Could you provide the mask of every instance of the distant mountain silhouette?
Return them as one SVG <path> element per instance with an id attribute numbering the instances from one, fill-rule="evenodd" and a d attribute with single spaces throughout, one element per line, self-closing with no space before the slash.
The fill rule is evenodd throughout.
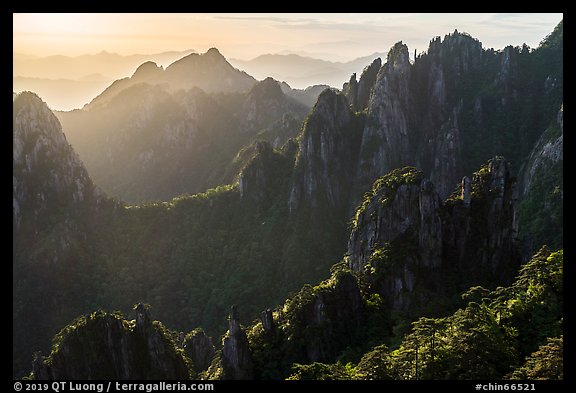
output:
<path id="1" fill-rule="evenodd" d="M 280 81 L 284 81 L 294 88 L 305 88 L 312 85 L 319 84 L 325 84 L 334 87 L 341 88 L 343 83 L 346 82 L 352 73 L 360 73 L 364 67 L 371 63 L 375 58 L 380 57 L 385 58 L 386 53 L 375 53 L 368 56 L 358 58 L 348 62 L 335 62 L 294 54 L 265 54 L 248 61 L 236 59 L 229 59 L 230 63 L 252 75 L 257 79 L 261 79 L 270 76 Z"/>
<path id="2" fill-rule="evenodd" d="M 13 53 L 13 92 L 33 91 L 43 98 L 52 110 L 70 110 L 79 108 L 88 103 L 115 80 L 129 76 L 140 64 L 150 61 L 160 64 L 167 65 L 195 51 L 188 50 L 179 52 L 173 51 L 147 55 L 138 54 L 125 56 L 114 53 L 102 52 L 92 55 L 85 55 L 74 57 L 58 55 L 54 56 L 42 57 Z"/>
<path id="3" fill-rule="evenodd" d="M 97 54 L 88 54 L 74 57 L 58 55 L 45 57 L 40 57 L 15 53 L 13 55 L 13 77 L 17 76 L 56 79 L 79 79 L 90 74 L 100 74 L 105 76 L 110 80 L 121 78 L 126 76 L 139 65 L 147 61 L 152 61 L 161 64 L 169 64 L 195 51 L 191 49 L 183 51 L 171 51 L 147 55 L 143 54 L 123 55 L 103 51 Z"/>
<path id="4" fill-rule="evenodd" d="M 117 80 L 84 108 L 90 109 L 107 104 L 114 97 L 127 88 L 140 83 L 147 83 L 157 85 L 168 85 L 171 91 L 184 90 L 197 87 L 208 93 L 215 93 L 248 92 L 258 81 L 251 76 L 233 67 L 216 48 L 212 48 L 203 54 L 192 53 L 172 63 L 164 70 L 162 66 L 158 66 L 155 62 L 149 61 L 140 65 L 131 77 Z"/>

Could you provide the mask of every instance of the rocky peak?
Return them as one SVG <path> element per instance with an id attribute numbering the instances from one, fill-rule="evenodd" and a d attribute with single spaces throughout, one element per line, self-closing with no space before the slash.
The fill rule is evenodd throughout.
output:
<path id="1" fill-rule="evenodd" d="M 191 359 L 196 373 L 202 372 L 208 369 L 215 355 L 215 349 L 210 338 L 206 334 L 203 330 L 199 328 L 186 335 L 184 342 L 184 348 L 185 352 Z"/>
<path id="2" fill-rule="evenodd" d="M 502 53 L 499 75 L 498 73 L 498 79 L 501 81 L 509 81 L 514 77 L 517 72 L 517 58 L 516 56 L 518 53 L 516 49 L 510 45 L 505 47 Z"/>
<path id="3" fill-rule="evenodd" d="M 445 72 L 449 72 L 452 77 L 461 77 L 466 73 L 473 69 L 479 69 L 482 65 L 482 58 L 483 54 L 482 43 L 468 34 L 459 32 L 456 29 L 454 32 L 445 36 L 443 41 L 439 36 L 431 41 L 428 50 L 428 55 L 433 58 L 441 60 L 445 67 Z"/>
<path id="4" fill-rule="evenodd" d="M 275 177 L 274 170 L 274 162 L 282 159 L 281 155 L 273 150 L 269 142 L 263 141 L 257 141 L 253 144 L 255 155 L 241 171 L 238 177 L 238 188 L 241 198 L 248 198 L 259 201 L 266 197 L 269 193 Z"/>
<path id="5" fill-rule="evenodd" d="M 269 361 L 276 362 L 280 359 L 287 364 L 299 363 L 308 364 L 315 362 L 332 363 L 353 342 L 354 338 L 361 334 L 367 320 L 367 309 L 356 276 L 348 271 L 338 271 L 317 286 L 306 285 L 296 294 L 290 297 L 279 311 L 275 312 L 275 330 L 266 329 L 264 322 L 260 331 L 261 337 L 256 340 L 256 347 L 258 341 L 265 343 L 266 348 L 274 348 L 274 354 L 271 360 L 265 357 L 268 350 L 258 351 L 257 367 L 267 366 Z M 287 375 L 274 375 L 274 378 L 286 378 Z"/>
<path id="6" fill-rule="evenodd" d="M 272 310 L 271 309 L 267 309 L 261 312 L 261 317 L 262 325 L 265 331 L 270 333 L 274 331 L 275 327 Z"/>
<path id="7" fill-rule="evenodd" d="M 305 106 L 284 94 L 278 82 L 271 78 L 267 78 L 253 86 L 247 95 L 242 106 L 241 115 L 244 121 L 244 128 L 252 132 L 270 127 L 276 122 L 281 122 L 285 115 L 289 114 L 296 118 L 302 118 L 308 109 Z"/>
<path id="8" fill-rule="evenodd" d="M 407 167 L 395 170 L 380 178 L 374 184 L 372 190 L 365 194 L 362 205 L 358 209 L 353 220 L 353 227 L 348 245 L 349 264 L 352 271 L 361 271 L 370 257 L 374 249 L 392 241 L 398 237 L 407 233 L 419 233 L 421 228 L 426 232 L 440 232 L 440 227 L 433 229 L 424 229 L 423 226 L 429 223 L 438 223 L 437 215 L 438 199 L 433 190 L 433 185 L 428 181 L 423 179 L 422 172 L 412 167 Z M 423 244 L 427 248 L 430 244 Z"/>
<path id="9" fill-rule="evenodd" d="M 300 315 L 299 319 L 304 330 L 317 332 L 312 340 L 306 343 L 304 347 L 305 358 L 297 362 L 327 362 L 334 361 L 334 357 L 351 341 L 354 333 L 358 331 L 366 320 L 365 305 L 357 281 L 351 273 L 341 273 L 334 277 L 326 290 L 321 290 L 314 294 L 310 302 L 299 310 Z"/>
<path id="10" fill-rule="evenodd" d="M 207 52 L 202 55 L 213 60 L 225 60 L 224 56 L 223 56 L 217 48 L 213 47 L 209 49 L 208 48 Z"/>
<path id="11" fill-rule="evenodd" d="M 13 108 L 13 211 L 14 223 L 17 228 L 26 220 L 38 230 L 42 225 L 36 218 L 66 206 L 72 209 L 91 208 L 104 198 L 100 191 L 95 187 L 81 161 L 68 143 L 58 120 L 43 101 L 33 93 L 23 92 L 14 99 Z"/>
<path id="12" fill-rule="evenodd" d="M 563 106 L 562 104 L 555 118 L 543 133 L 533 148 L 527 160 L 519 172 L 519 185 L 518 189 L 520 198 L 519 221 L 519 229 L 524 248 L 524 257 L 528 258 L 542 244 L 546 244 L 552 247 L 561 247 L 563 243 L 563 231 L 564 219 L 563 208 L 564 204 L 563 185 L 564 176 L 563 161 Z"/>
<path id="13" fill-rule="evenodd" d="M 315 205 L 326 203 L 332 206 L 343 206 L 346 202 L 347 189 L 351 186 L 354 175 L 354 164 L 357 158 L 359 142 L 361 122 L 351 110 L 344 95 L 328 89 L 321 93 L 315 106 L 305 122 L 304 128 L 302 132 L 296 162 L 296 175 L 291 188 L 289 203 L 290 209 L 294 210 L 301 201 L 305 200 Z"/>
<path id="14" fill-rule="evenodd" d="M 423 177 L 423 173 L 411 167 L 395 170 L 377 180 L 355 215 L 348 245 L 348 260 L 351 270 L 369 272 L 372 286 L 390 306 L 396 309 L 412 308 L 426 299 L 419 298 L 423 288 L 450 296 L 454 294 L 442 293 L 441 283 L 446 272 L 457 270 L 463 275 L 454 285 L 462 290 L 470 283 L 468 277 L 473 277 L 477 282 L 502 282 L 512 278 L 515 265 L 519 262 L 516 241 L 517 233 L 515 213 L 516 198 L 509 163 L 505 159 L 497 157 L 491 160 L 470 178 L 465 177 L 460 188 L 447 200 L 443 202 L 431 181 Z"/>
<path id="15" fill-rule="evenodd" d="M 116 80 L 97 97 L 84 107 L 84 110 L 90 110 L 107 105 L 124 90 L 138 83 L 144 82 L 157 85 L 166 85 L 174 91 L 198 87 L 207 92 L 248 92 L 256 82 L 254 78 L 247 74 L 232 67 L 215 47 L 202 54 L 192 53 L 168 65 L 165 70 L 152 62 L 146 62 L 138 67 L 131 78 L 127 78 Z"/>
<path id="16" fill-rule="evenodd" d="M 353 108 L 356 108 L 357 95 L 358 91 L 358 84 L 357 80 L 356 73 L 353 73 L 348 81 L 343 84 L 342 92 L 346 97 Z"/>
<path id="17" fill-rule="evenodd" d="M 163 66 L 158 66 L 155 62 L 147 61 L 138 67 L 132 76 L 131 79 L 135 80 L 144 81 L 150 80 L 158 77 L 162 74 L 163 70 Z"/>
<path id="18" fill-rule="evenodd" d="M 561 106 L 554 120 L 548 128 L 542 135 L 534 147 L 525 165 L 521 170 L 519 175 L 520 181 L 520 187 L 519 189 L 521 197 L 527 195 L 538 172 L 544 173 L 549 171 L 555 164 L 563 162 L 563 106 Z"/>
<path id="19" fill-rule="evenodd" d="M 365 109 L 368 105 L 373 87 L 375 82 L 382 63 L 380 58 L 376 58 L 371 64 L 365 67 L 362 73 L 358 84 L 358 88 L 356 100 L 356 109 L 361 110 Z"/>
<path id="20" fill-rule="evenodd" d="M 184 351 L 189 356 L 192 361 L 195 373 L 199 373 L 204 371 L 209 368 L 215 356 L 215 349 L 212 341 L 200 327 L 185 336 L 184 343 Z"/>
<path id="21" fill-rule="evenodd" d="M 278 81 L 277 81 L 270 77 L 268 77 L 263 80 L 254 86 L 249 93 L 249 96 L 253 96 L 259 99 L 281 99 L 285 96 Z"/>
<path id="22" fill-rule="evenodd" d="M 216 48 L 212 48 L 203 54 L 192 53 L 169 65 L 155 83 L 168 83 L 174 90 L 198 87 L 207 92 L 247 92 L 256 84 L 256 80 L 252 77 L 244 72 L 238 70 L 228 63 L 226 60 Z"/>
<path id="23" fill-rule="evenodd" d="M 227 335 L 224 339 L 221 360 L 223 372 L 223 379 L 239 380 L 252 379 L 253 375 L 253 363 L 247 337 L 240 324 L 237 306 L 232 306 L 229 318 L 229 330 Z"/>
<path id="24" fill-rule="evenodd" d="M 137 320 L 136 324 L 115 313 L 110 314 L 101 311 L 80 317 L 64 328 L 55 338 L 56 342 L 49 357 L 45 358 L 39 354 L 35 357 L 33 364 L 34 378 L 38 380 L 71 379 L 188 379 L 191 375 L 188 362 L 177 349 L 169 334 L 159 322 L 152 323 L 148 309 L 140 305 L 135 308 Z M 142 330 L 142 325 L 137 325 L 146 322 L 146 329 Z"/>
<path id="25" fill-rule="evenodd" d="M 343 87 L 343 92 L 352 107 L 356 111 L 360 111 L 365 109 L 368 105 L 370 97 L 378 72 L 381 67 L 381 58 L 376 58 L 371 64 L 365 67 L 358 82 L 357 81 L 355 72 L 350 78 L 349 82 L 345 83 Z"/>
<path id="26" fill-rule="evenodd" d="M 134 308 L 136 315 L 136 319 L 135 330 L 143 334 L 149 330 L 152 326 L 152 321 L 149 310 L 150 306 L 142 303 L 138 303 Z"/>
<path id="27" fill-rule="evenodd" d="M 409 63 L 409 54 L 407 46 L 400 41 L 392 47 L 388 53 L 387 58 L 387 63 L 395 69 L 401 69 L 401 70 L 405 69 Z"/>

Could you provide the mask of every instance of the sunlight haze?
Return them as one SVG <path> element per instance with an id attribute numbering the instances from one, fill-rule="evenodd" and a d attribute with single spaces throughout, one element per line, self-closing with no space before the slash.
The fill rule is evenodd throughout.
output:
<path id="1" fill-rule="evenodd" d="M 208 14 L 144 14 L 13 14 L 13 52 L 39 56 L 58 55 L 76 56 L 106 51 L 126 55 L 138 53 L 147 54 L 172 50 L 177 51 L 192 49 L 202 53 L 211 47 L 217 47 L 225 56 L 247 60 L 266 53 L 308 53 L 313 57 L 334 61 L 347 61 L 376 52 L 384 52 L 396 42 L 402 40 L 411 50 L 424 51 L 432 37 L 457 30 L 466 32 L 479 39 L 484 46 L 499 49 L 510 44 L 536 46 L 562 18 L 562 14 L 555 13 L 539 14 L 332 14 Z"/>
<path id="2" fill-rule="evenodd" d="M 329 13 L 325 14 L 302 13 L 272 14 L 231 13 L 213 14 L 81 13 L 13 14 L 13 92 L 30 90 L 38 93 L 53 109 L 66 110 L 81 108 L 116 80 L 128 77 L 144 62 L 151 61 L 165 68 L 177 60 L 194 52 L 201 54 L 216 47 L 230 64 L 260 81 L 268 77 L 288 83 L 292 88 L 302 89 L 315 85 L 326 85 L 340 89 L 353 73 L 358 74 L 378 56 L 385 61 L 387 51 L 399 40 L 408 46 L 410 57 L 427 50 L 430 40 L 456 31 L 465 32 L 482 42 L 484 48 L 503 49 L 506 45 L 520 46 L 525 43 L 534 49 L 562 18 L 562 14 L 396 14 Z"/>

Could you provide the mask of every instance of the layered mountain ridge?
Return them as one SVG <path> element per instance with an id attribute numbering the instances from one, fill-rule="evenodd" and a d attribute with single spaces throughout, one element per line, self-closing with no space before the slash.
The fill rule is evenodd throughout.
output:
<path id="1" fill-rule="evenodd" d="M 83 158 L 93 177 L 109 194 L 130 202 L 138 202 L 161 199 L 166 200 L 184 193 L 196 193 L 217 185 L 233 181 L 236 157 L 242 148 L 256 139 L 265 139 L 278 146 L 297 134 L 302 119 L 307 111 L 306 107 L 283 93 L 278 83 L 270 78 L 257 83 L 246 93 L 237 93 L 220 96 L 211 95 L 196 87 L 175 92 L 157 84 L 140 83 L 124 89 L 107 106 L 57 114 L 72 142 Z M 124 168 L 119 172 L 112 168 Z"/>

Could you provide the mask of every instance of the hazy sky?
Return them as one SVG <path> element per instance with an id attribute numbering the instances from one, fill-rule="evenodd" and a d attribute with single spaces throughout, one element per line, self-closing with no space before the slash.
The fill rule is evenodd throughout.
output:
<path id="1" fill-rule="evenodd" d="M 332 13 L 318 14 L 293 13 L 283 14 L 252 14 L 248 13 L 230 14 L 147 14 L 143 13 L 105 14 L 13 14 L 13 52 L 43 56 L 58 54 L 73 56 L 84 54 L 94 54 L 104 50 L 121 54 L 151 54 L 165 51 L 193 49 L 202 53 L 211 47 L 216 47 L 228 58 L 250 59 L 265 53 L 305 53 L 330 60 L 348 60 L 377 52 L 386 52 L 396 42 L 401 40 L 408 45 L 410 52 L 426 50 L 431 39 L 457 30 L 468 33 L 482 42 L 485 48 L 501 49 L 508 44 L 535 47 L 556 25 L 562 18 L 560 13 L 492 14 L 359 14 Z"/>

